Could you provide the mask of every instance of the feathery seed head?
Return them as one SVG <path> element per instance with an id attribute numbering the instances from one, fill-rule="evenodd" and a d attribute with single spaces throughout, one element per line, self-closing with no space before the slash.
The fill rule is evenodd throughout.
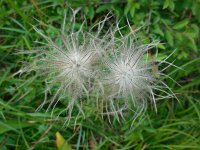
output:
<path id="1" fill-rule="evenodd" d="M 119 27 L 112 29 L 105 33 L 101 33 L 105 23 L 109 17 L 107 17 L 101 22 L 97 24 L 98 30 L 96 34 L 84 32 L 82 28 L 77 32 L 73 32 L 68 35 L 60 37 L 62 44 L 58 45 L 36 28 L 34 29 L 45 38 L 47 42 L 45 50 L 40 49 L 37 56 L 35 58 L 35 67 L 31 68 L 34 70 L 41 70 L 46 79 L 51 86 L 50 87 L 57 85 L 57 90 L 50 103 L 48 109 L 54 104 L 53 109 L 54 109 L 57 103 L 62 99 L 63 95 L 70 97 L 68 102 L 66 111 L 70 119 L 74 105 L 78 107 L 79 111 L 84 115 L 84 111 L 82 109 L 84 99 L 89 98 L 91 93 L 97 93 L 96 98 L 101 105 L 102 114 L 113 115 L 119 120 L 119 115 L 123 118 L 122 111 L 130 110 L 135 113 L 133 121 L 134 120 L 143 113 L 149 100 L 153 103 L 156 110 L 156 100 L 174 97 L 174 95 L 170 88 L 162 81 L 157 76 L 166 76 L 161 72 L 156 72 L 154 69 L 156 65 L 154 60 L 148 57 L 148 50 L 157 45 L 159 42 L 153 42 L 149 44 L 142 44 L 136 40 L 135 34 L 128 22 L 128 27 L 131 32 L 127 35 L 123 35 Z M 166 59 L 159 62 L 158 66 L 164 63 L 168 63 L 170 67 L 173 64 L 165 62 L 168 57 Z M 166 94 L 166 97 L 155 93 L 156 91 Z M 41 107 L 46 103 L 46 98 L 45 100 Z M 116 33 L 121 36 L 116 37 Z M 164 70 L 169 67 L 167 67 L 162 70 Z"/>
<path id="2" fill-rule="evenodd" d="M 134 61 L 137 61 L 132 59 L 126 58 L 121 58 L 118 60 L 114 61 L 114 63 L 110 65 L 111 75 L 110 79 L 111 77 L 113 83 L 119 87 L 119 90 L 122 90 L 123 95 L 124 94 L 128 92 L 132 91 L 135 89 L 144 89 L 144 88 L 146 85 L 141 86 L 141 82 L 147 80 L 148 78 L 149 77 L 145 78 L 145 76 L 144 72 L 140 71 L 142 68 Z"/>
<path id="3" fill-rule="evenodd" d="M 64 78 L 65 76 L 68 78 L 69 78 L 75 82 L 83 82 L 81 81 L 85 79 L 83 78 L 88 78 L 92 77 L 93 72 L 92 67 L 92 52 L 80 52 L 74 51 L 76 52 L 70 52 L 68 55 L 67 52 L 65 57 L 64 55 L 64 61 L 62 65 L 59 65 L 56 67 L 60 68 L 61 74 L 62 74 Z M 58 60 L 62 60 L 63 59 L 61 55 L 59 59 L 58 57 Z"/>

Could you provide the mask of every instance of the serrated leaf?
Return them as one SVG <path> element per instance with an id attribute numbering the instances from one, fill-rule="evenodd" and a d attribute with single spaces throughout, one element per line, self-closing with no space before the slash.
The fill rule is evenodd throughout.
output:
<path id="1" fill-rule="evenodd" d="M 56 132 L 56 145 L 58 149 L 59 150 L 72 150 L 71 146 L 70 146 L 59 132 Z"/>
<path id="2" fill-rule="evenodd" d="M 183 20 L 177 23 L 173 26 L 173 29 L 181 29 L 185 27 L 189 22 L 189 21 L 190 20 L 187 19 Z"/>

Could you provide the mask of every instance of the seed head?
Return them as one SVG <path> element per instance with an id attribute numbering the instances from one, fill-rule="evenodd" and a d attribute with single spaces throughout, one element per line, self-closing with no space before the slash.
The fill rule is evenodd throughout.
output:
<path id="1" fill-rule="evenodd" d="M 114 115 L 120 122 L 120 117 L 124 118 L 123 113 L 130 111 L 134 113 L 133 117 L 133 121 L 145 111 L 149 100 L 154 106 L 155 110 L 157 109 L 156 104 L 156 100 L 174 97 L 175 96 L 171 90 L 160 78 L 168 76 L 163 73 L 163 71 L 173 64 L 166 61 L 169 56 L 165 59 L 161 61 L 149 56 L 149 50 L 156 46 L 159 42 L 153 42 L 149 44 L 142 44 L 135 35 L 135 33 L 129 23 L 127 27 L 131 32 L 126 35 L 122 35 L 122 29 L 118 27 L 118 23 L 115 28 L 111 27 L 107 32 L 102 32 L 105 23 L 109 18 L 107 15 L 104 20 L 96 25 L 97 27 L 97 32 L 84 32 L 82 26 L 78 32 L 70 32 L 66 35 L 61 34 L 59 39 L 60 43 L 56 43 L 52 39 L 45 35 L 41 31 L 34 27 L 34 28 L 47 42 L 44 47 L 34 51 L 34 60 L 35 60 L 30 70 L 34 70 L 44 77 L 48 85 L 46 89 L 45 95 L 50 91 L 56 88 L 56 91 L 50 102 L 47 102 L 47 96 L 46 96 L 43 104 L 38 108 L 42 108 L 44 104 L 49 103 L 48 107 L 47 110 L 53 105 L 53 110 L 54 110 L 58 102 L 63 99 L 68 99 L 66 111 L 70 119 L 74 105 L 77 106 L 79 111 L 84 115 L 83 107 L 85 100 L 90 98 L 90 96 L 97 100 L 97 108 L 101 108 L 101 114 L 106 114 L 109 118 Z M 168 66 L 160 71 L 158 71 L 158 67 L 163 64 L 168 64 Z M 88 101 L 92 103 L 94 101 Z"/>

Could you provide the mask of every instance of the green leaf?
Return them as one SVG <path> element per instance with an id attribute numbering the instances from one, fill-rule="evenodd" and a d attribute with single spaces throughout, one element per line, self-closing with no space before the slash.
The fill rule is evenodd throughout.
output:
<path id="1" fill-rule="evenodd" d="M 106 10 L 109 10 L 111 7 L 111 5 L 106 4 L 108 5 L 103 5 L 99 6 L 96 10 L 96 13 L 100 13 Z"/>
<path id="2" fill-rule="evenodd" d="M 166 49 L 164 45 L 161 43 L 160 43 L 156 46 L 160 49 Z"/>
<path id="3" fill-rule="evenodd" d="M 166 30 L 165 33 L 165 37 L 170 46 L 173 46 L 174 44 L 174 39 L 172 33 L 170 31 Z"/>
<path id="4" fill-rule="evenodd" d="M 129 12 L 131 16 L 132 17 L 133 17 L 135 13 L 135 10 L 140 8 L 140 7 L 139 3 L 137 3 L 131 0 L 128 0 L 128 2 L 126 6 L 125 5 L 124 13 L 126 16 Z"/>
<path id="5" fill-rule="evenodd" d="M 122 14 L 123 16 L 123 11 L 119 8 L 121 7 L 112 6 L 112 8 L 115 14 L 118 19 L 121 18 Z"/>
<path id="6" fill-rule="evenodd" d="M 30 24 L 30 20 L 29 19 L 23 12 L 23 11 L 20 10 L 20 8 L 15 1 L 9 0 L 7 0 L 8 6 L 9 4 L 11 8 L 15 10 L 15 12 L 19 14 L 27 24 Z"/>
<path id="7" fill-rule="evenodd" d="M 90 6 L 91 7 L 85 7 L 84 11 L 85 11 L 86 14 L 89 18 L 91 21 L 94 17 L 94 8 Z"/>
<path id="8" fill-rule="evenodd" d="M 192 9 L 193 14 L 198 21 L 200 22 L 200 1 L 194 1 L 193 6 L 191 6 L 191 11 Z"/>
<path id="9" fill-rule="evenodd" d="M 128 1 L 128 2 L 126 6 L 125 7 L 124 13 L 126 16 L 131 9 L 132 5 L 133 2 L 129 0 Z"/>
<path id="10" fill-rule="evenodd" d="M 59 132 L 56 132 L 56 145 L 58 149 L 59 150 L 72 150 L 71 146 L 67 143 L 67 142 Z"/>
<path id="11" fill-rule="evenodd" d="M 189 37 L 188 39 L 189 39 L 187 44 L 190 48 L 196 52 L 197 52 L 198 48 L 197 47 L 194 39 Z"/>
<path id="12" fill-rule="evenodd" d="M 14 28 L 4 27 L 0 27 L 0 30 L 4 30 L 14 32 L 25 34 L 27 32 L 23 30 L 18 28 Z"/>
<path id="13" fill-rule="evenodd" d="M 163 7 L 163 9 L 166 9 L 169 5 L 169 0 L 165 0 Z"/>
<path id="14" fill-rule="evenodd" d="M 135 9 L 131 9 L 130 13 L 131 17 L 133 17 L 135 13 Z"/>
<path id="15" fill-rule="evenodd" d="M 198 38 L 199 34 L 199 28 L 196 24 L 192 24 L 190 27 L 190 28 L 187 29 L 186 34 L 188 37 L 193 38 Z"/>
<path id="16" fill-rule="evenodd" d="M 182 34 L 177 32 L 175 35 L 175 38 L 177 42 L 182 42 L 183 40 L 184 39 Z"/>
<path id="17" fill-rule="evenodd" d="M 89 12 L 89 17 L 91 21 L 94 17 L 94 8 L 92 7 L 90 7 Z"/>
<path id="18" fill-rule="evenodd" d="M 19 131 L 17 129 L 31 126 L 35 125 L 33 124 L 32 124 L 24 122 L 20 122 L 20 123 L 16 121 L 6 121 L 4 122 L 0 121 L 0 134 L 13 130 L 11 131 L 14 131 L 18 133 Z"/>
<path id="19" fill-rule="evenodd" d="M 165 0 L 163 7 L 163 9 L 165 9 L 169 7 L 171 11 L 173 11 L 175 6 L 173 1 L 171 0 Z"/>
<path id="20" fill-rule="evenodd" d="M 189 21 L 190 20 L 187 19 L 183 20 L 177 23 L 173 26 L 173 29 L 181 29 L 185 27 L 189 22 Z"/>
<path id="21" fill-rule="evenodd" d="M 159 25 L 155 25 L 154 28 L 153 32 L 158 34 L 162 36 L 164 36 L 164 34 Z"/>

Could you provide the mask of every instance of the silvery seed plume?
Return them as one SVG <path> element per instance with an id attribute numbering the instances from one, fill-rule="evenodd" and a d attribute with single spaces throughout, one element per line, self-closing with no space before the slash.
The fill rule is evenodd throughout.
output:
<path id="1" fill-rule="evenodd" d="M 120 122 L 120 117 L 124 119 L 124 114 L 132 112 L 133 114 L 133 121 L 139 117 L 143 115 L 147 107 L 147 103 L 150 102 L 155 110 L 157 111 L 156 101 L 168 98 L 176 97 L 172 91 L 162 80 L 163 77 L 171 78 L 163 73 L 168 67 L 173 66 L 178 67 L 166 61 L 173 53 L 169 55 L 169 56 L 162 60 L 158 60 L 157 58 L 153 58 L 148 51 L 154 48 L 160 43 L 157 40 L 149 44 L 142 44 L 142 41 L 138 41 L 138 37 L 136 37 L 136 32 L 132 30 L 131 26 L 128 24 L 130 31 L 129 35 L 122 35 L 121 30 L 118 26 L 110 33 L 110 40 L 109 42 L 112 48 L 107 52 L 107 56 L 104 60 L 106 68 L 104 72 L 104 79 L 102 80 L 104 88 L 105 94 L 104 100 L 101 104 L 102 112 L 103 115 L 107 115 L 110 120 L 110 116 L 115 116 Z M 167 66 L 161 70 L 157 69 L 161 66 L 165 65 L 167 63 Z M 116 39 L 115 33 L 119 33 L 121 36 Z"/>
<path id="2" fill-rule="evenodd" d="M 67 108 L 63 110 L 60 114 L 66 113 L 69 119 L 71 118 L 72 112 L 74 106 L 78 107 L 79 113 L 85 114 L 82 108 L 83 103 L 82 101 L 88 98 L 89 94 L 93 87 L 93 82 L 97 79 L 97 75 L 98 71 L 95 67 L 99 56 L 98 52 L 94 49 L 92 45 L 95 41 L 91 35 L 87 35 L 81 31 L 76 32 L 72 32 L 67 35 L 61 35 L 60 39 L 62 44 L 58 44 L 51 39 L 45 35 L 38 29 L 34 27 L 35 31 L 37 31 L 48 43 L 40 43 L 45 45 L 37 50 L 33 51 L 33 55 L 34 61 L 29 68 L 25 67 L 23 71 L 26 72 L 32 70 L 36 71 L 39 75 L 45 77 L 46 82 L 45 99 L 43 103 L 39 106 L 37 110 L 38 110 L 45 106 L 48 106 L 46 112 L 50 109 L 52 110 L 52 115 L 59 101 L 64 100 L 66 104 L 66 99 L 68 99 Z M 52 98 L 48 100 L 47 93 L 51 92 L 56 89 Z M 78 39 L 82 36 L 82 40 Z"/>
<path id="3" fill-rule="evenodd" d="M 103 44 L 105 49 L 110 44 L 106 44 L 106 37 L 102 38 L 98 38 L 104 25 L 105 21 L 109 19 L 108 14 L 103 21 L 96 24 L 90 29 L 98 28 L 98 31 L 94 33 L 92 31 L 84 32 L 83 29 L 84 22 L 78 31 L 74 31 L 75 17 L 77 11 L 73 11 L 72 23 L 72 27 L 67 31 L 65 29 L 65 23 L 66 15 L 64 18 L 63 25 L 61 33 L 57 38 L 59 42 L 56 42 L 49 37 L 45 35 L 42 31 L 37 28 L 33 26 L 34 30 L 47 41 L 45 42 L 39 42 L 37 43 L 44 45 L 34 50 L 26 52 L 23 51 L 22 54 L 30 54 L 33 61 L 33 63 L 28 62 L 29 65 L 25 64 L 25 67 L 17 72 L 16 74 L 20 74 L 24 72 L 28 72 L 35 71 L 38 75 L 44 77 L 46 86 L 45 93 L 45 97 L 44 102 L 36 109 L 39 110 L 45 107 L 47 111 L 51 110 L 53 116 L 56 107 L 60 100 L 66 104 L 66 109 L 60 112 L 58 116 L 64 113 L 66 113 L 68 120 L 65 120 L 69 122 L 75 105 L 78 108 L 79 112 L 75 115 L 77 119 L 80 114 L 84 115 L 83 105 L 89 101 L 90 93 L 101 83 L 97 81 L 99 77 L 99 72 L 101 68 L 101 57 L 105 50 L 101 47 Z M 49 93 L 54 96 L 50 99 Z"/>

